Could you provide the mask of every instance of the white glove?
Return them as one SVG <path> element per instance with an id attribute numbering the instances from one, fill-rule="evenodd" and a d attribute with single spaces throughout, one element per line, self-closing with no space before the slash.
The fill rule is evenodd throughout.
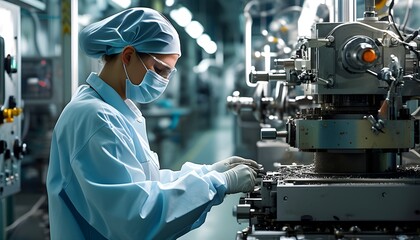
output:
<path id="1" fill-rule="evenodd" d="M 253 160 L 247 159 L 242 158 L 242 157 L 233 156 L 215 163 L 210 166 L 210 169 L 219 172 L 224 172 L 237 166 L 241 164 L 247 165 L 247 166 L 251 167 L 254 171 L 258 171 L 261 167 L 258 163 Z"/>
<path id="2" fill-rule="evenodd" d="M 225 175 L 227 184 L 227 194 L 237 193 L 242 192 L 251 192 L 254 188 L 256 182 L 256 178 L 257 174 L 252 168 L 246 165 L 241 164 L 241 165 L 236 166 L 229 170 L 223 173 Z"/>

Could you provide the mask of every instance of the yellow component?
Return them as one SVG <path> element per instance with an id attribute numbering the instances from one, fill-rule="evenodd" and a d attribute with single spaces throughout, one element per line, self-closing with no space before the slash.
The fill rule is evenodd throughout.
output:
<path id="1" fill-rule="evenodd" d="M 364 62 L 371 63 L 375 61 L 377 57 L 375 51 L 372 49 L 366 49 L 362 54 L 362 59 Z"/>
<path id="2" fill-rule="evenodd" d="M 3 110 L 3 114 L 4 120 L 5 122 L 9 123 L 14 121 L 14 117 L 15 117 L 21 114 L 22 113 L 22 109 L 20 108 L 7 108 Z"/>
<path id="3" fill-rule="evenodd" d="M 284 25 L 283 24 L 280 28 L 280 30 L 283 34 L 284 33 L 288 31 L 288 27 Z"/>
<path id="4" fill-rule="evenodd" d="M 387 2 L 387 0 L 375 0 L 375 8 L 378 10 L 382 9 L 386 4 Z"/>
<path id="5" fill-rule="evenodd" d="M 270 35 L 267 39 L 268 41 L 274 43 L 278 43 L 278 38 L 271 36 Z"/>

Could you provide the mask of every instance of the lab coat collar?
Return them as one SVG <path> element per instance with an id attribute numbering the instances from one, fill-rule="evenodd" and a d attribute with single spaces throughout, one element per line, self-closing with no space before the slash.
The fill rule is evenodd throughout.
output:
<path id="1" fill-rule="evenodd" d="M 101 79 L 97 74 L 97 73 L 92 72 L 89 76 L 86 81 L 99 95 L 103 100 L 105 102 L 109 104 L 126 116 L 132 118 L 132 120 L 136 120 L 136 116 L 134 112 L 130 110 L 130 109 L 118 93 L 110 86 Z"/>

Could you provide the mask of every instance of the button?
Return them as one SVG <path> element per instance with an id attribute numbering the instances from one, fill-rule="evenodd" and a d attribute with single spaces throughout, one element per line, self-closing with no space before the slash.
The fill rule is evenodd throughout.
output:
<path id="1" fill-rule="evenodd" d="M 373 63 L 376 59 L 377 57 L 375 51 L 372 49 L 365 49 L 363 53 L 362 54 L 362 60 L 365 62 L 369 63 Z"/>

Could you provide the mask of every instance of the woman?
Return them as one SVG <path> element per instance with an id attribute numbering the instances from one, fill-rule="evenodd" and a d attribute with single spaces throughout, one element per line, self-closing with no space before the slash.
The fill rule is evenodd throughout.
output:
<path id="1" fill-rule="evenodd" d="M 172 25 L 157 11 L 146 8 L 134 8 L 126 10 L 86 27 L 79 34 L 80 47 L 89 56 L 97 58 L 102 57 L 105 61 L 104 69 L 98 74 L 92 72 L 86 81 L 87 85 L 81 85 L 70 102 L 65 108 L 55 126 L 52 141 L 47 182 L 49 204 L 51 239 L 174 239 L 201 225 L 211 207 L 222 202 L 225 194 L 252 191 L 255 184 L 256 171 L 259 167 L 256 162 L 238 157 L 232 157 L 210 165 L 200 165 L 186 162 L 178 172 L 159 168 L 158 156 L 150 149 L 146 133 L 145 120 L 140 111 L 133 102 L 146 103 L 157 99 L 165 89 L 171 77 L 175 72 L 175 65 L 181 54 L 178 34 Z"/>

